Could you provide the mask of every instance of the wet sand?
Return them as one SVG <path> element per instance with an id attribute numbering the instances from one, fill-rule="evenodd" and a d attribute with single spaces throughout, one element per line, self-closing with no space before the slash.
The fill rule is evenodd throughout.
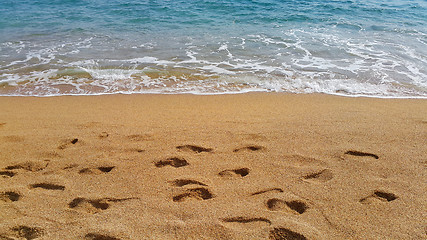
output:
<path id="1" fill-rule="evenodd" d="M 140 95 L 72 96 L 42 98 L 26 97 L 0 97 L 0 239 L 427 239 L 426 223 L 427 100 L 350 98 L 324 95 L 257 94 L 206 96 L 184 95 Z"/>

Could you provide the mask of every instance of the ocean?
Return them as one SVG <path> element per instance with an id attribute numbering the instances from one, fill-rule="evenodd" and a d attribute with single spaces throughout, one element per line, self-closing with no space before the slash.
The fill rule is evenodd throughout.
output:
<path id="1" fill-rule="evenodd" d="M 170 94 L 184 93 L 203 94 L 219 94 L 253 92 L 321 93 L 349 96 L 427 98 L 427 1 L 423 0 L 254 0 L 108 0 L 0 0 L 0 96 L 37 96 L 151 93 Z"/>

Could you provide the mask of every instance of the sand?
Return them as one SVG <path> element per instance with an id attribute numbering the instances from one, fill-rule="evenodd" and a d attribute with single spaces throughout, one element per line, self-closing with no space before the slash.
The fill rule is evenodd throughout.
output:
<path id="1" fill-rule="evenodd" d="M 427 239 L 426 224 L 427 103 L 426 99 L 385 99 L 351 98 L 322 95 L 257 94 L 206 96 L 184 95 L 140 95 L 72 96 L 40 98 L 28 97 L 0 97 L 0 239 Z"/>

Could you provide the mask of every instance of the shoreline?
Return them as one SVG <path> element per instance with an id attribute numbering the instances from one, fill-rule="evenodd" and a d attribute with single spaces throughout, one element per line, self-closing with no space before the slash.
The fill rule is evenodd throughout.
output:
<path id="1" fill-rule="evenodd" d="M 98 236 L 116 239 L 278 239 L 284 236 L 298 236 L 307 239 L 421 239 L 426 237 L 424 214 L 426 194 L 426 171 L 427 103 L 425 99 L 349 97 L 320 94 L 246 93 L 242 94 L 200 95 L 188 94 L 122 94 L 87 96 L 32 97 L 0 97 L 0 238 L 19 238 L 26 234 L 42 239 L 94 239 Z"/>
<path id="2" fill-rule="evenodd" d="M 136 92 L 132 93 L 124 93 L 120 92 L 114 93 L 109 93 L 87 94 L 69 94 L 47 95 L 0 95 L 0 98 L 7 97 L 30 97 L 41 98 L 56 97 L 79 96 L 99 96 L 122 95 L 176 95 L 183 95 L 206 96 L 234 95 L 249 94 L 273 94 L 296 95 L 321 95 L 341 97 L 356 98 L 361 98 L 384 99 L 427 99 L 427 96 L 380 96 L 357 94 L 353 95 L 333 93 L 316 92 L 308 93 L 281 92 L 273 91 L 247 91 L 245 92 L 232 92 L 210 93 L 195 93 L 191 92 L 173 93 L 168 93 L 150 92 L 140 93 Z"/>

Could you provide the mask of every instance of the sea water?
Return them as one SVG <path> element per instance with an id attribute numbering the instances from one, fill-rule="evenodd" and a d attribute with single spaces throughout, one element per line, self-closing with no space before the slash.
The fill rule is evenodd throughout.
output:
<path id="1" fill-rule="evenodd" d="M 427 1 L 421 0 L 190 0 L 0 0 L 0 95 L 42 96 L 83 94 L 87 95 L 121 93 L 184 93 L 207 94 L 237 93 L 256 91 L 302 93 L 323 93 L 353 96 L 392 97 L 427 97 Z"/>

